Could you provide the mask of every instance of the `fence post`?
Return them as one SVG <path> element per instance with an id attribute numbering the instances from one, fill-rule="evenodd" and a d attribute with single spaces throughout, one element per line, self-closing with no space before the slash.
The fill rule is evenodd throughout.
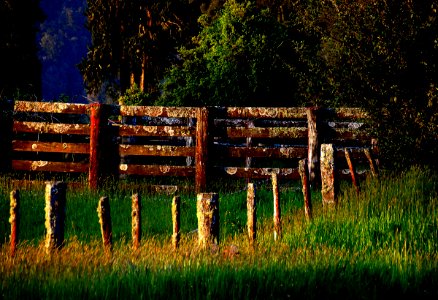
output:
<path id="1" fill-rule="evenodd" d="M 9 221 L 11 225 L 10 246 L 10 253 L 11 257 L 14 257 L 15 255 L 16 250 L 19 236 L 20 216 L 19 207 L 20 209 L 20 202 L 19 191 L 17 190 L 13 190 L 10 194 L 10 216 Z"/>
<path id="2" fill-rule="evenodd" d="M 204 249 L 213 242 L 216 246 L 219 242 L 219 195 L 216 193 L 198 193 L 197 196 L 197 207 L 198 229 L 198 238 L 199 246 Z"/>
<path id="3" fill-rule="evenodd" d="M 310 185 L 309 181 L 309 177 L 307 165 L 307 159 L 303 159 L 299 161 L 299 172 L 301 177 L 302 185 L 302 190 L 304 198 L 304 206 L 306 219 L 309 221 L 312 219 L 311 202 Z"/>
<path id="4" fill-rule="evenodd" d="M 306 109 L 308 128 L 308 167 L 309 181 L 310 185 L 314 186 L 318 185 L 319 181 L 319 157 L 320 147 L 318 135 L 318 108 L 314 107 Z"/>
<path id="5" fill-rule="evenodd" d="M 206 107 L 202 107 L 197 109 L 197 114 L 196 137 L 196 148 L 195 159 L 196 163 L 195 186 L 196 194 L 201 193 L 206 191 L 206 183 L 208 156 L 208 134 L 209 112 Z"/>
<path id="6" fill-rule="evenodd" d="M 252 183 L 248 183 L 247 188 L 247 228 L 248 232 L 249 244 L 252 248 L 255 244 L 256 238 L 256 233 L 257 229 L 256 224 L 257 219 L 256 216 L 256 189 L 254 184 Z"/>
<path id="7" fill-rule="evenodd" d="M 366 156 L 370 166 L 371 174 L 372 172 L 373 177 L 377 177 L 378 176 L 378 172 L 374 160 L 370 151 L 368 148 L 364 148 L 364 152 Z"/>
<path id="8" fill-rule="evenodd" d="M 112 251 L 112 230 L 111 217 L 110 210 L 109 197 L 105 196 L 102 196 L 99 201 L 97 210 L 98 214 L 99 222 L 101 226 L 101 230 L 104 248 L 107 253 Z"/>
<path id="9" fill-rule="evenodd" d="M 139 248 L 141 240 L 141 198 L 138 193 L 136 193 L 132 195 L 132 246 L 135 251 Z"/>
<path id="10" fill-rule="evenodd" d="M 356 193 L 359 194 L 359 187 L 358 182 L 356 177 L 356 173 L 354 165 L 352 159 L 351 159 L 349 150 L 346 147 L 345 149 L 345 157 L 347 161 L 349 168 L 352 180 L 352 182 L 356 190 Z"/>
<path id="11" fill-rule="evenodd" d="M 272 173 L 272 184 L 273 190 L 274 210 L 273 218 L 274 226 L 274 239 L 275 241 L 281 238 L 282 233 L 281 218 L 281 211 L 279 195 L 278 180 L 277 175 L 276 173 Z"/>
<path id="12" fill-rule="evenodd" d="M 46 243 L 45 245 L 48 253 L 54 249 L 58 249 L 62 247 L 64 240 L 64 232 L 66 212 L 66 193 L 67 185 L 63 182 L 46 182 L 45 195 L 45 205 L 46 219 L 45 223 L 46 231 Z"/>
<path id="13" fill-rule="evenodd" d="M 180 196 L 174 196 L 172 202 L 172 209 L 171 207 L 172 217 L 173 226 L 172 243 L 172 244 L 175 250 L 179 247 L 180 235 L 180 205 L 181 199 L 180 201 Z"/>
<path id="14" fill-rule="evenodd" d="M 336 204 L 337 200 L 336 195 L 337 190 L 336 185 L 335 170 L 335 166 L 334 149 L 333 144 L 322 144 L 321 147 L 321 183 L 322 181 L 321 187 L 322 199 L 323 205 L 327 205 Z"/>
<path id="15" fill-rule="evenodd" d="M 94 103 L 90 105 L 90 138 L 89 177 L 89 185 L 90 189 L 97 189 L 99 184 L 100 170 L 100 139 L 101 127 L 102 109 L 102 105 L 98 103 Z"/>

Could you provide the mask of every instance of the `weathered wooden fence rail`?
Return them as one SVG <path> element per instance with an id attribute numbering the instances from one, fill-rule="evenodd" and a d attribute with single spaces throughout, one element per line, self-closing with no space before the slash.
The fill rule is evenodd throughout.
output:
<path id="1" fill-rule="evenodd" d="M 320 145 L 328 142 L 334 145 L 337 157 L 345 158 L 346 148 L 350 158 L 367 162 L 370 156 L 373 162 L 378 153 L 375 141 L 369 133 L 368 117 L 362 110 L 353 108 L 328 109 L 308 108 L 205 107 L 201 108 L 183 107 L 120 106 L 100 104 L 80 104 L 16 101 L 9 110 L 3 107 L 2 154 L 0 158 L 2 171 L 33 173 L 39 172 L 87 174 L 90 188 L 98 187 L 101 179 L 107 176 L 119 177 L 134 176 L 171 176 L 192 178 L 196 192 L 208 192 L 208 181 L 214 176 L 223 176 L 245 178 L 270 178 L 273 172 L 281 178 L 299 179 L 298 160 L 308 158 L 309 181 L 313 184 L 319 181 L 319 167 Z M 340 174 L 349 176 L 348 165 L 345 169 L 338 168 Z"/>

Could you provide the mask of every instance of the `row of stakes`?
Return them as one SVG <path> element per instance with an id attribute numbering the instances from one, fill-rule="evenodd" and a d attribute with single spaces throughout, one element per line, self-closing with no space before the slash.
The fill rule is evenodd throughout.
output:
<path id="1" fill-rule="evenodd" d="M 45 226 L 46 230 L 45 245 L 48 254 L 55 250 L 62 248 L 64 241 L 64 232 L 66 212 L 66 196 L 67 184 L 63 182 L 46 182 L 45 193 Z M 198 242 L 200 247 L 205 250 L 210 244 L 219 244 L 219 195 L 215 193 L 198 193 L 197 198 Z M 111 252 L 113 247 L 111 218 L 109 197 L 104 196 L 99 199 L 97 210 L 102 236 L 103 246 L 106 252 Z M 10 217 L 9 221 L 11 225 L 10 246 L 10 256 L 15 256 L 18 240 L 20 215 L 19 211 L 20 201 L 19 190 L 13 190 L 10 194 Z M 247 190 L 247 227 L 249 243 L 252 248 L 256 244 L 256 191 L 254 183 L 248 183 Z M 141 198 L 137 192 L 132 197 L 132 247 L 134 251 L 140 247 L 141 235 Z M 274 240 L 281 238 L 281 215 L 277 174 L 273 173 L 271 178 L 273 190 L 274 210 L 273 218 L 274 224 Z M 180 239 L 180 196 L 173 196 L 171 209 L 173 226 L 172 243 L 175 250 L 179 247 Z M 307 220 L 311 220 L 311 206 L 308 173 L 305 160 L 298 165 L 302 177 L 305 214 Z"/>

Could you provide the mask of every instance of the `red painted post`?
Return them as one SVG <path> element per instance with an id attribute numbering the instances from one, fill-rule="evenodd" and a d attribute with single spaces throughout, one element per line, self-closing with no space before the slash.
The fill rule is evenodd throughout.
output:
<path id="1" fill-rule="evenodd" d="M 88 181 L 90 189 L 97 189 L 99 184 L 100 170 L 100 137 L 101 123 L 102 107 L 100 103 L 90 104 L 90 146 L 89 169 L 89 176 Z"/>
<path id="2" fill-rule="evenodd" d="M 352 182 L 356 190 L 356 193 L 359 194 L 359 188 L 358 181 L 357 181 L 355 168 L 352 160 L 350 156 L 349 150 L 346 147 L 345 149 L 345 157 L 347 161 L 352 179 Z"/>
<path id="3" fill-rule="evenodd" d="M 202 108 L 198 108 L 197 113 L 196 139 L 196 150 L 195 157 L 196 163 L 195 186 L 196 194 L 206 192 L 206 184 L 208 153 L 208 124 L 209 112 L 207 108 L 203 107 Z"/>
<path id="4" fill-rule="evenodd" d="M 20 216 L 19 211 L 20 202 L 19 191 L 17 190 L 13 190 L 10 194 L 10 217 L 9 221 L 11 225 L 10 246 L 10 253 L 11 257 L 14 257 L 15 255 L 16 250 L 18 241 L 19 231 Z"/>

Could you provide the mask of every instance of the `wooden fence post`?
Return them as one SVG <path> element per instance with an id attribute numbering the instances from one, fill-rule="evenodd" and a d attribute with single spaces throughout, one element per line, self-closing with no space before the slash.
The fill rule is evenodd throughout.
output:
<path id="1" fill-rule="evenodd" d="M 100 165 L 101 146 L 100 143 L 101 124 L 102 112 L 102 105 L 98 103 L 90 104 L 90 146 L 89 169 L 89 175 L 88 179 L 89 183 L 89 188 L 94 190 L 98 188 L 99 182 L 99 178 L 101 174 Z"/>
<path id="2" fill-rule="evenodd" d="M 304 198 L 304 206 L 306 219 L 309 221 L 312 219 L 312 212 L 310 188 L 307 160 L 308 159 L 303 159 L 299 161 L 299 172 L 301 177 L 302 185 L 302 190 Z"/>
<path id="3" fill-rule="evenodd" d="M 196 148 L 195 159 L 196 163 L 195 186 L 195 190 L 197 194 L 199 193 L 206 192 L 206 184 L 208 153 L 208 134 L 209 112 L 207 108 L 203 107 L 197 109 L 197 114 L 196 137 Z"/>
<path id="4" fill-rule="evenodd" d="M 172 217 L 173 226 L 172 243 L 172 244 L 175 250 L 179 247 L 180 237 L 180 211 L 181 213 L 180 207 L 180 203 L 181 201 L 180 196 L 174 196 L 172 202 L 172 209 L 171 207 Z"/>
<path id="5" fill-rule="evenodd" d="M 349 168 L 352 180 L 352 182 L 356 190 L 356 193 L 359 194 L 359 188 L 358 181 L 357 181 L 355 168 L 352 160 L 350 156 L 349 150 L 346 147 L 345 150 L 345 157 L 347 161 Z"/>
<path id="6" fill-rule="evenodd" d="M 314 186 L 318 185 L 319 181 L 319 162 L 320 156 L 319 158 L 320 147 L 318 135 L 318 108 L 308 108 L 306 111 L 307 116 L 308 130 L 308 167 L 309 181 L 310 185 Z"/>
<path id="7" fill-rule="evenodd" d="M 321 188 L 322 198 L 323 205 L 327 205 L 336 204 L 337 200 L 336 195 L 337 190 L 336 186 L 335 169 L 335 164 L 334 149 L 333 144 L 321 144 L 321 155 L 320 159 L 321 163 L 320 162 L 321 168 L 321 180 L 322 184 Z"/>
<path id="8" fill-rule="evenodd" d="M 198 239 L 199 245 L 203 250 L 212 243 L 219 245 L 219 195 L 216 193 L 198 193 L 197 196 L 197 207 L 198 229 Z"/>
<path id="9" fill-rule="evenodd" d="M 98 214 L 99 222 L 101 226 L 101 230 L 104 248 L 107 253 L 112 251 L 112 229 L 110 209 L 109 198 L 106 196 L 102 196 L 99 201 L 97 210 Z"/>
<path id="10" fill-rule="evenodd" d="M 378 172 L 376 166 L 376 165 L 369 149 L 368 148 L 364 148 L 364 152 L 366 156 L 369 163 L 371 172 L 374 178 L 378 176 Z"/>
<path id="11" fill-rule="evenodd" d="M 256 235 L 257 229 L 256 224 L 257 220 L 256 215 L 256 189 L 254 184 L 252 183 L 248 183 L 247 188 L 247 228 L 248 232 L 249 244 L 252 247 L 254 247 L 256 239 Z"/>
<path id="12" fill-rule="evenodd" d="M 17 190 L 13 190 L 10 194 L 10 216 L 9 221 L 11 225 L 10 246 L 10 253 L 11 257 L 14 257 L 15 255 L 16 250 L 19 236 L 20 216 L 20 202 L 19 191 Z"/>
<path id="13" fill-rule="evenodd" d="M 63 182 L 46 182 L 45 195 L 45 205 L 46 219 L 45 223 L 46 231 L 46 241 L 45 245 L 48 253 L 55 249 L 59 249 L 62 247 L 64 240 L 64 232 L 66 212 L 66 193 L 67 185 Z"/>
<path id="14" fill-rule="evenodd" d="M 282 234 L 281 217 L 281 211 L 279 195 L 278 181 L 277 174 L 273 172 L 271 176 L 272 180 L 273 193 L 274 207 L 273 221 L 274 223 L 274 239 L 275 241 L 281 238 Z"/>
<path id="15" fill-rule="evenodd" d="M 140 246 L 141 238 L 141 230 L 142 232 L 141 225 L 141 198 L 138 193 L 136 193 L 132 195 L 132 244 L 133 250 L 137 250 Z"/>

